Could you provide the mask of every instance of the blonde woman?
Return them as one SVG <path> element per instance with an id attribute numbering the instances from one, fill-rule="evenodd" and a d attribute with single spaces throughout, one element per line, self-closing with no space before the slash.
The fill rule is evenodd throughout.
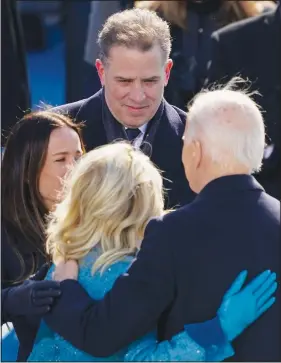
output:
<path id="1" fill-rule="evenodd" d="M 138 249 L 148 222 L 153 216 L 161 216 L 164 212 L 162 181 L 161 175 L 149 159 L 142 152 L 134 150 L 132 146 L 126 143 L 117 143 L 98 148 L 83 156 L 69 177 L 66 186 L 64 199 L 53 213 L 48 229 L 47 251 L 52 255 L 55 265 L 61 260 L 75 259 L 79 261 L 80 268 L 78 281 L 94 299 L 100 299 L 110 290 L 116 279 L 127 271 Z M 162 360 L 193 361 L 222 360 L 234 354 L 228 338 L 230 330 L 238 330 L 231 325 L 235 308 L 235 320 L 252 321 L 256 320 L 254 296 L 245 301 L 245 292 L 239 292 L 246 277 L 245 270 L 238 277 L 225 297 L 220 309 L 223 313 L 225 340 L 218 340 L 216 333 L 217 325 L 221 324 L 222 315 L 210 322 L 188 325 L 170 341 L 157 343 L 155 331 L 150 333 L 108 359 L 112 361 L 153 361 Z M 32 352 L 28 361 L 101 361 L 104 359 L 94 357 L 76 348 L 42 323 Z M 255 279 L 246 289 L 253 288 L 258 291 L 259 296 L 263 295 L 263 301 L 267 301 L 272 292 L 264 296 L 262 291 L 270 291 L 274 276 L 266 272 Z M 194 331 L 195 326 L 200 337 L 207 335 L 208 345 L 200 344 L 189 336 L 189 331 Z M 48 274 L 47 279 L 51 278 L 53 267 Z M 210 335 L 210 323 L 215 334 Z M 240 326 L 238 334 L 246 328 Z M 212 349 L 215 344 L 216 350 Z"/>

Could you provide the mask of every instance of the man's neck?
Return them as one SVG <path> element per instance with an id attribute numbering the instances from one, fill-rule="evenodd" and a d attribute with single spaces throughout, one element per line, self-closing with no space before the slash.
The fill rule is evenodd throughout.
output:
<path id="1" fill-rule="evenodd" d="M 208 184 L 212 181 L 216 179 L 218 179 L 222 177 L 236 175 L 242 175 L 242 174 L 246 175 L 250 175 L 250 170 L 244 166 L 240 166 L 230 167 L 230 166 L 223 168 L 220 164 L 218 167 L 208 171 L 204 173 L 200 179 L 200 183 L 198 183 L 197 193 L 198 193 Z"/>

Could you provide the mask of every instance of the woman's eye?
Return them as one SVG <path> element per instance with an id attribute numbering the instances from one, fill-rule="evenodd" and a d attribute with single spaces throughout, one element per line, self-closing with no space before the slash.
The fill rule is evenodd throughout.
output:
<path id="1" fill-rule="evenodd" d="M 56 162 L 65 162 L 65 158 L 60 158 L 62 159 L 57 159 Z"/>

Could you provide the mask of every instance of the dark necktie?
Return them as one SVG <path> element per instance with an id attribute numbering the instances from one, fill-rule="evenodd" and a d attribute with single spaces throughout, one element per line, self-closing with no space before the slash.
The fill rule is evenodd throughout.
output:
<path id="1" fill-rule="evenodd" d="M 141 132 L 138 128 L 128 128 L 126 129 L 126 133 L 127 135 L 129 140 L 132 141 L 138 137 Z"/>

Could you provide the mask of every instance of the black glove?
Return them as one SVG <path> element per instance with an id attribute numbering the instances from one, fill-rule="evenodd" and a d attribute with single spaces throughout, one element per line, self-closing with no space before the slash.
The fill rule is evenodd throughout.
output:
<path id="1" fill-rule="evenodd" d="M 22 285 L 10 288 L 5 301 L 5 313 L 11 317 L 17 316 L 34 315 L 43 315 L 49 311 L 53 303 L 55 298 L 59 296 L 61 292 L 60 287 L 60 283 L 56 281 L 38 281 L 26 280 Z"/>

